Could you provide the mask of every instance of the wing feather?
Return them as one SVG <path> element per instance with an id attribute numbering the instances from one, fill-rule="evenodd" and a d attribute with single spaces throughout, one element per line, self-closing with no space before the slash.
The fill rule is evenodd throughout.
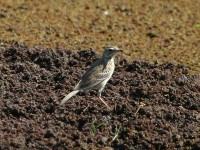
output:
<path id="1" fill-rule="evenodd" d="M 94 87 L 106 79 L 110 78 L 111 74 L 112 75 L 111 71 L 112 71 L 109 67 L 105 67 L 105 62 L 104 64 L 103 60 L 99 60 L 89 68 L 83 76 L 82 78 L 75 88 L 75 90 L 90 89 Z"/>

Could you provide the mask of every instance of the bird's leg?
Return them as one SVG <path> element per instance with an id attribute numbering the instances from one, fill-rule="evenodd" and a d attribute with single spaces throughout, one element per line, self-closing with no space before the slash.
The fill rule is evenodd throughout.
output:
<path id="1" fill-rule="evenodd" d="M 111 109 L 105 101 L 100 97 L 98 98 L 106 105 L 109 110 L 111 110 Z"/>
<path id="2" fill-rule="evenodd" d="M 101 101 L 106 105 L 109 110 L 111 110 L 111 109 L 108 105 L 101 97 L 101 91 L 98 91 L 98 96 Z"/>
<path id="3" fill-rule="evenodd" d="M 85 92 L 84 90 L 84 94 L 86 100 L 87 99 L 88 91 L 87 89 Z M 88 101 L 86 101 L 87 105 L 87 109 L 89 106 Z"/>

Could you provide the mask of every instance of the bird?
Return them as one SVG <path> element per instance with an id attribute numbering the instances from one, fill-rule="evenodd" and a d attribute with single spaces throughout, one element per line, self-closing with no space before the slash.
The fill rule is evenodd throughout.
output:
<path id="1" fill-rule="evenodd" d="M 60 104 L 61 105 L 65 104 L 71 97 L 75 95 L 79 92 L 87 92 L 90 90 L 94 89 L 98 90 L 97 96 L 98 96 L 102 103 L 103 102 L 109 110 L 111 109 L 101 96 L 101 94 L 105 86 L 110 79 L 113 73 L 115 68 L 114 57 L 115 57 L 117 53 L 122 52 L 124 51 L 115 46 L 108 46 L 104 48 L 104 51 L 102 57 L 92 64 L 86 71 L 83 75 L 81 79 L 78 83 L 74 88 L 73 91 L 63 98 Z"/>

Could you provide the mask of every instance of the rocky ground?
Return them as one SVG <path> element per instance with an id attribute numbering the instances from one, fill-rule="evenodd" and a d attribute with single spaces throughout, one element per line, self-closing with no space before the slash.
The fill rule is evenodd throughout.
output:
<path id="1" fill-rule="evenodd" d="M 103 98 L 112 108 L 111 112 L 102 104 L 96 96 L 96 91 L 92 91 L 87 95 L 81 93 L 74 97 L 63 106 L 58 105 L 62 98 L 73 89 L 73 86 L 77 83 L 85 69 L 95 60 L 98 58 L 93 49 L 89 49 L 77 52 L 64 49 L 57 49 L 53 50 L 40 47 L 31 48 L 22 44 L 16 43 L 11 46 L 6 46 L 1 50 L 0 57 L 0 94 L 1 92 L 0 101 L 0 149 L 175 149 L 200 149 L 199 135 L 200 87 L 200 75 L 188 75 L 188 69 L 181 65 L 177 65 L 170 63 L 159 64 L 142 61 L 133 61 L 129 63 L 123 58 L 117 57 L 116 66 L 116 70 L 112 78 L 107 85 L 103 94 Z"/>

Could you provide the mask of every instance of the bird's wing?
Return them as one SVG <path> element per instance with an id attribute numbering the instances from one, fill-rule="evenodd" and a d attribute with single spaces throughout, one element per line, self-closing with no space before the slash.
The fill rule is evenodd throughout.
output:
<path id="1" fill-rule="evenodd" d="M 75 88 L 75 90 L 88 89 L 95 87 L 96 85 L 100 83 L 106 79 L 108 79 L 111 75 L 112 74 L 110 69 L 108 68 L 110 67 L 105 67 L 105 65 L 102 60 L 97 60 L 99 61 L 95 62 L 96 64 L 91 66 L 86 72 L 83 76 L 82 78 Z"/>

